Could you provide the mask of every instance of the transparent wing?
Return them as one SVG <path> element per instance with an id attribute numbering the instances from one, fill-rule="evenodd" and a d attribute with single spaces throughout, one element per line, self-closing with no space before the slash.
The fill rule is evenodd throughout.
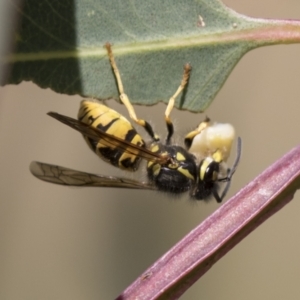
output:
<path id="1" fill-rule="evenodd" d="M 94 127 L 88 125 L 82 122 L 67 116 L 62 115 L 54 112 L 49 112 L 48 115 L 78 131 L 84 135 L 98 142 L 101 138 L 101 143 L 107 146 L 113 146 L 118 148 L 131 154 L 136 155 L 149 161 L 153 161 L 162 164 L 166 163 L 171 159 L 167 156 L 154 153 L 147 149 L 131 143 L 112 135 L 98 129 Z"/>
<path id="2" fill-rule="evenodd" d="M 156 188 L 152 185 L 146 182 L 142 182 L 125 178 L 119 177 L 107 176 L 92 174 L 75 170 L 70 169 L 63 167 L 45 163 L 34 161 L 30 163 L 30 170 L 33 175 L 39 179 L 48 182 L 62 185 L 75 186 L 105 187 L 112 187 L 123 188 L 138 189 L 155 190 Z"/>

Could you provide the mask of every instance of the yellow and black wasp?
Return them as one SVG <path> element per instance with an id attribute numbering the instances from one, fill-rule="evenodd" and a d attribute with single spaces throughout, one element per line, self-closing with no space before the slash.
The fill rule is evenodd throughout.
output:
<path id="1" fill-rule="evenodd" d="M 90 186 L 158 190 L 178 194 L 189 191 L 192 198 L 199 200 L 206 199 L 213 195 L 218 202 L 222 201 L 228 191 L 231 178 L 239 162 L 241 150 L 241 139 L 238 137 L 237 156 L 233 168 L 229 170 L 225 164 L 229 154 L 234 136 L 234 131 L 220 131 L 217 127 L 230 124 L 211 124 L 208 118 L 193 131 L 188 134 L 185 139 L 186 149 L 180 146 L 171 144 L 174 128 L 170 116 L 176 98 L 182 91 L 187 83 L 191 68 L 189 64 L 185 64 L 183 78 L 180 85 L 175 93 L 169 100 L 165 113 L 165 117 L 168 133 L 165 143 L 161 143 L 159 137 L 153 130 L 150 124 L 142 119 L 138 119 L 134 109 L 124 91 L 122 80 L 111 49 L 111 45 L 107 43 L 106 47 L 110 61 L 117 83 L 120 95 L 120 99 L 127 109 L 132 120 L 143 127 L 151 137 L 151 143 L 147 145 L 128 120 L 116 111 L 94 100 L 82 100 L 78 116 L 78 120 L 53 112 L 47 114 L 82 133 L 89 147 L 102 159 L 119 168 L 130 171 L 136 171 L 142 158 L 147 161 L 148 182 L 137 181 L 125 178 L 91 174 L 45 163 L 37 162 L 31 162 L 30 169 L 33 175 L 42 180 L 58 184 L 74 186 Z M 218 182 L 227 182 L 221 195 L 218 194 Z"/>

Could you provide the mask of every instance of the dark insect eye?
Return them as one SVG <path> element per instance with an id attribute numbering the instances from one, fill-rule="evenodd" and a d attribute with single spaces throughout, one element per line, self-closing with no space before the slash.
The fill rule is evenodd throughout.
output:
<path id="1" fill-rule="evenodd" d="M 205 177 L 204 180 L 209 181 L 213 181 L 217 180 L 220 167 L 220 165 L 218 162 L 212 161 L 207 168 L 205 173 Z"/>

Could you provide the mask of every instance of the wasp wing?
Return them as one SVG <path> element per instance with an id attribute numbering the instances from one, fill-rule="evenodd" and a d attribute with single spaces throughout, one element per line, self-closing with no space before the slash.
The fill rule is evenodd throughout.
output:
<path id="1" fill-rule="evenodd" d="M 84 135 L 98 142 L 101 138 L 101 143 L 109 147 L 113 146 L 133 155 L 135 155 L 145 159 L 148 161 L 153 161 L 162 164 L 168 162 L 170 158 L 167 156 L 154 153 L 147 149 L 131 143 L 113 135 L 107 133 L 73 118 L 53 112 L 49 112 L 48 115 L 78 131 Z"/>
<path id="2" fill-rule="evenodd" d="M 34 161 L 30 165 L 30 170 L 33 175 L 39 179 L 44 181 L 62 185 L 75 186 L 103 187 L 111 187 L 124 188 L 135 189 L 156 190 L 155 186 L 151 185 L 146 182 L 142 182 L 125 178 L 92 174 L 71 169 L 60 166 Z"/>

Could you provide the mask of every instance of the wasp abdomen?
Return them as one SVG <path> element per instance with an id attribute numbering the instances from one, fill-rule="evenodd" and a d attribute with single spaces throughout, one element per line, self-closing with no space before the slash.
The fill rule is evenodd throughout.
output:
<path id="1" fill-rule="evenodd" d="M 81 103 L 78 115 L 78 119 L 84 123 L 94 127 L 102 131 L 138 146 L 145 147 L 145 143 L 140 135 L 136 131 L 128 120 L 123 116 L 114 110 L 98 102 L 90 100 L 83 100 Z M 109 144 L 101 142 L 101 138 L 97 141 L 88 137 L 84 136 L 85 139 L 90 148 L 100 157 L 111 164 L 119 168 L 131 171 L 135 171 L 138 167 L 140 160 L 138 153 L 131 153 L 119 148 L 117 142 Z"/>

